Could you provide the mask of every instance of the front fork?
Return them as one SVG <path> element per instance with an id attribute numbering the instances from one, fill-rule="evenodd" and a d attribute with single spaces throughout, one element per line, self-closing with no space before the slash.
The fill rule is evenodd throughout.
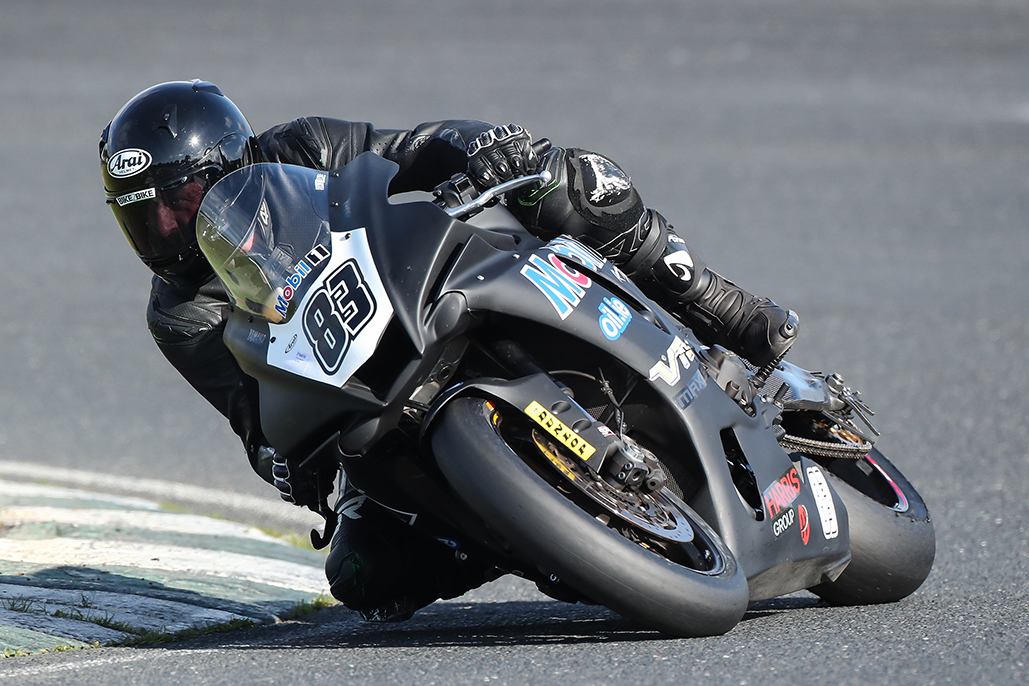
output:
<path id="1" fill-rule="evenodd" d="M 605 424 L 596 420 L 570 397 L 561 386 L 542 371 L 512 380 L 482 379 L 458 385 L 442 395 L 430 411 L 423 425 L 423 437 L 441 409 L 456 397 L 472 395 L 511 406 L 528 417 L 536 427 L 558 442 L 614 488 L 627 491 L 656 492 L 664 487 L 667 477 L 654 455 L 631 439 L 613 431 Z"/>

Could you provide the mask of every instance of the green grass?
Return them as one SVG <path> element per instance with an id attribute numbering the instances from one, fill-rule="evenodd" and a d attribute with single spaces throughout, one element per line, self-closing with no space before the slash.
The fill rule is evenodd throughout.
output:
<path id="1" fill-rule="evenodd" d="M 324 609 L 338 604 L 334 598 L 324 595 L 320 595 L 312 601 L 302 601 L 295 603 L 287 613 L 283 617 L 284 620 L 295 619 L 300 617 L 318 612 Z"/>
<path id="2" fill-rule="evenodd" d="M 129 646 L 152 645 L 183 640 L 218 633 L 224 633 L 238 629 L 254 626 L 255 622 L 249 619 L 237 618 L 224 623 L 212 624 L 187 629 L 177 632 L 169 632 L 160 630 L 140 629 L 129 629 L 128 633 L 134 634 L 124 639 L 106 645 L 112 646 Z"/>
<path id="3" fill-rule="evenodd" d="M 38 601 L 25 597 L 11 597 L 13 598 L 0 599 L 0 606 L 9 611 L 38 614 L 43 610 L 36 608 Z"/>

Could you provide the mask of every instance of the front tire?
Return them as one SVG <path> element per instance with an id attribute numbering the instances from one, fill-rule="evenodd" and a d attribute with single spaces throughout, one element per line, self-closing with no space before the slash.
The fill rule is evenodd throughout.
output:
<path id="1" fill-rule="evenodd" d="M 503 421 L 515 426 L 529 421 L 515 410 L 500 412 L 480 398 L 458 398 L 449 404 L 431 442 L 440 468 L 459 496 L 510 546 L 515 558 L 537 566 L 592 600 L 644 625 L 674 636 L 721 635 L 736 626 L 747 608 L 748 590 L 746 579 L 736 560 L 717 534 L 693 511 L 680 502 L 675 516 L 685 516 L 694 533 L 693 541 L 669 546 L 667 542 L 648 539 L 648 534 L 620 519 L 606 517 L 575 497 L 574 489 L 562 494 L 551 477 L 558 470 L 523 446 L 516 450 L 509 445 L 498 428 Z"/>

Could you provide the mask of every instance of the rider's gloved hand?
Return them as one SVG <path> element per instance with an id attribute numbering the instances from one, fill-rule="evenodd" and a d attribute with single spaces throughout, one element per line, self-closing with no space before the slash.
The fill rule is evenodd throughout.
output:
<path id="1" fill-rule="evenodd" d="M 284 457 L 269 446 L 261 446 L 259 453 L 271 454 L 273 482 L 283 500 L 302 507 L 306 506 L 316 510 L 331 491 L 335 473 L 327 474 L 327 470 L 314 467 L 300 467 L 299 461 Z"/>
<path id="2" fill-rule="evenodd" d="M 535 172 L 539 159 L 532 147 L 531 135 L 524 129 L 514 123 L 495 127 L 482 133 L 468 145 L 468 174 L 480 192 L 506 181 Z"/>

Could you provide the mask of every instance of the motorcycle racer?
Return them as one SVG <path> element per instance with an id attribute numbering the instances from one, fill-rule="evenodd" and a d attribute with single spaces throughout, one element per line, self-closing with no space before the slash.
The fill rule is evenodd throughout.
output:
<path id="1" fill-rule="evenodd" d="M 221 338 L 230 308 L 229 296 L 200 251 L 196 240 L 196 214 L 205 192 L 223 176 L 243 166 L 259 162 L 279 162 L 326 170 L 341 168 L 363 152 L 373 152 L 400 165 L 389 191 L 429 190 L 458 172 L 467 172 L 480 191 L 544 166 L 554 177 L 545 188 L 519 193 L 508 201 L 508 209 L 541 239 L 568 234 L 600 252 L 636 281 L 644 291 L 694 329 L 705 342 L 722 344 L 758 366 L 775 363 L 791 347 L 799 329 L 796 315 L 765 298 L 757 298 L 706 267 L 658 212 L 646 208 L 627 174 L 607 157 L 575 148 L 555 148 L 538 159 L 528 133 L 518 125 L 495 126 L 481 121 L 455 120 L 421 124 L 409 130 L 376 130 L 371 124 L 318 117 L 302 117 L 255 134 L 241 111 L 212 83 L 197 80 L 157 84 L 129 100 L 102 132 L 99 150 L 107 201 L 128 241 L 154 275 L 146 319 L 159 349 L 182 376 L 225 417 L 243 442 L 252 467 L 289 502 L 317 509 L 320 494 L 330 490 L 336 473 L 301 468 L 295 460 L 277 453 L 260 432 L 257 383 L 242 372 Z M 372 619 L 399 620 L 438 598 L 454 597 L 500 574 L 473 562 L 458 562 L 443 544 L 414 535 L 403 523 L 347 485 L 345 480 L 336 508 L 339 522 L 325 566 L 331 589 L 340 602 Z"/>

